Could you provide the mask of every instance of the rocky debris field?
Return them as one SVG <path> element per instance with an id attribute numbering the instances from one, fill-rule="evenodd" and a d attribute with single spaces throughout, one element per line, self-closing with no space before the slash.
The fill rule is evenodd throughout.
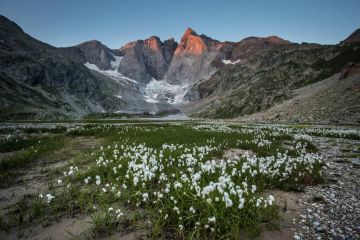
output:
<path id="1" fill-rule="evenodd" d="M 306 188 L 306 189 L 299 202 L 304 211 L 294 222 L 300 226 L 299 231 L 295 233 L 295 239 L 360 239 L 360 190 L 359 186 L 360 176 L 360 149 L 359 151 L 360 141 L 337 138 L 323 138 L 319 137 L 314 139 L 318 147 L 324 158 L 325 164 L 323 171 L 323 175 L 325 179 L 326 183 Z"/>
<path id="2" fill-rule="evenodd" d="M 292 92 L 293 97 L 287 100 L 275 105 L 264 111 L 241 117 L 238 120 L 249 122 L 282 122 L 287 123 L 291 122 L 298 123 L 304 122 L 311 123 L 334 124 L 359 124 L 360 114 L 360 107 L 358 103 L 360 100 L 360 73 L 355 73 L 354 75 L 343 78 L 338 74 L 319 82 L 297 89 Z"/>

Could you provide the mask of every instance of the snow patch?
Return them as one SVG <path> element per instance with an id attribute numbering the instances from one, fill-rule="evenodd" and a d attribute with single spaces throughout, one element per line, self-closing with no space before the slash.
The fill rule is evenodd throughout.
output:
<path id="1" fill-rule="evenodd" d="M 153 78 L 148 84 L 144 87 L 140 85 L 143 91 L 143 97 L 146 102 L 150 103 L 154 103 L 165 102 L 171 104 L 177 104 L 184 103 L 184 97 L 186 93 L 189 88 L 189 84 L 178 85 L 174 85 L 167 83 L 166 79 L 162 80 L 157 80 Z M 136 80 L 126 77 L 117 71 L 122 58 L 114 55 L 115 61 L 111 61 L 112 69 L 108 70 L 101 70 L 94 64 L 87 62 L 84 64 L 88 69 L 96 71 L 117 81 L 125 81 L 134 83 L 139 84 Z M 121 99 L 120 94 L 115 96 Z"/>
<path id="2" fill-rule="evenodd" d="M 119 73 L 118 73 L 120 76 L 120 78 L 124 79 L 131 82 L 138 84 L 138 82 L 136 80 L 126 77 Z"/>
<path id="3" fill-rule="evenodd" d="M 145 95 L 144 96 L 144 100 L 149 103 L 158 103 L 159 101 L 155 99 L 152 98 L 152 97 Z"/>
<path id="4" fill-rule="evenodd" d="M 99 71 L 103 71 L 101 70 L 94 64 L 87 62 L 83 65 L 86 65 L 84 66 L 91 70 Z"/>
<path id="5" fill-rule="evenodd" d="M 189 87 L 190 86 L 186 84 L 184 85 L 174 85 L 170 84 L 165 80 L 157 80 L 153 78 L 146 86 L 144 90 L 144 100 L 150 103 L 162 102 L 166 102 L 171 104 L 175 104 L 184 103 L 183 99 Z"/>
<path id="6" fill-rule="evenodd" d="M 117 71 L 118 65 L 116 69 L 108 70 L 103 70 L 99 69 L 97 65 L 87 62 L 84 64 L 88 69 L 96 71 L 111 78 L 115 80 L 124 80 L 132 82 L 138 84 L 138 82 L 137 81 L 124 76 L 120 73 Z M 123 57 L 117 57 L 119 58 L 115 61 L 113 61 L 113 63 L 116 62 L 120 63 L 121 59 L 118 59 Z"/>
<path id="7" fill-rule="evenodd" d="M 227 64 L 231 64 L 234 65 L 242 61 L 239 59 L 233 62 L 230 60 L 222 60 L 223 63 L 227 65 Z"/>
<path id="8" fill-rule="evenodd" d="M 114 55 L 112 56 L 116 59 L 114 61 L 110 61 L 110 63 L 111 67 L 115 70 L 117 70 L 119 66 L 121 61 L 123 58 L 124 57 Z"/>

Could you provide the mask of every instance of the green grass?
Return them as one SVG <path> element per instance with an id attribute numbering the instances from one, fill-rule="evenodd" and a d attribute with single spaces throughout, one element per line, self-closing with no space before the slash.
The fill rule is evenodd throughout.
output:
<path id="1" fill-rule="evenodd" d="M 51 133 L 55 134 L 64 133 L 67 131 L 67 128 L 62 126 L 54 126 L 56 127 L 42 128 L 34 128 L 30 127 L 28 128 L 24 128 L 23 131 L 25 133 Z"/>
<path id="2" fill-rule="evenodd" d="M 20 144 L 10 145 L 11 147 L 16 146 L 22 146 L 26 145 L 26 148 L 7 158 L 0 160 L 0 172 L 3 172 L 12 169 L 23 167 L 40 157 L 44 157 L 44 158 L 48 157 L 53 154 L 53 152 L 66 146 L 67 139 L 63 136 L 55 136 L 53 137 L 41 138 L 41 140 L 35 140 L 33 139 L 28 142 L 26 142 L 22 145 Z"/>
<path id="3" fill-rule="evenodd" d="M 0 152 L 8 152 L 21 150 L 37 145 L 39 141 L 44 140 L 44 138 L 40 138 L 39 137 L 35 138 L 17 138 L 5 141 L 0 142 Z"/>

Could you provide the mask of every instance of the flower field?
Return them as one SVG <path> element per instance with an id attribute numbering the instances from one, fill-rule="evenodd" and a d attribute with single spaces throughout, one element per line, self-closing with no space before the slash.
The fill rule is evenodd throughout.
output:
<path id="1" fill-rule="evenodd" d="M 87 157 L 88 162 L 84 164 L 74 161 L 51 179 L 48 189 L 42 192 L 26 203 L 29 210 L 25 211 L 24 218 L 39 219 L 43 221 L 50 215 L 60 215 L 65 212 L 90 215 L 92 220 L 92 236 L 102 236 L 116 232 L 142 222 L 150 238 L 221 239 L 239 239 L 239 236 L 255 237 L 265 228 L 278 229 L 281 212 L 271 191 L 277 189 L 288 191 L 301 191 L 305 186 L 321 183 L 323 162 L 322 157 L 312 143 L 312 138 L 320 135 L 359 138 L 359 130 L 294 127 L 289 127 L 274 125 L 231 125 L 184 123 L 173 122 L 167 123 L 111 124 L 87 124 L 68 129 L 62 138 L 93 137 L 103 139 L 102 144 L 91 150 Z"/>
<path id="2" fill-rule="evenodd" d="M 290 137 L 275 129 L 241 128 L 235 129 L 222 126 L 203 125 L 191 126 L 169 126 L 161 127 L 103 127 L 102 132 L 116 132 L 114 141 L 94 152 L 94 163 L 88 170 L 64 172 L 64 189 L 74 187 L 79 191 L 87 194 L 86 199 L 95 199 L 93 208 L 105 213 L 114 227 L 125 218 L 129 209 L 143 209 L 152 225 L 154 237 L 165 229 L 172 229 L 179 235 L 199 238 L 212 235 L 218 238 L 233 238 L 243 230 L 252 237 L 258 234 L 263 224 L 276 226 L 278 211 L 272 195 L 263 195 L 264 190 L 274 188 L 295 188 L 301 184 L 314 183 L 320 179 L 321 157 L 307 147 L 309 143 L 303 140 L 293 141 L 290 149 L 282 147 L 282 140 Z M 256 152 L 252 156 L 248 153 L 226 159 L 221 158 L 223 151 L 230 148 L 248 149 Z"/>

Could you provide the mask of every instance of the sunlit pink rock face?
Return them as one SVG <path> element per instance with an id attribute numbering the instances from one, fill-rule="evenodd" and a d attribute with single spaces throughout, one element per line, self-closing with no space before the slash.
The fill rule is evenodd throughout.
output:
<path id="1" fill-rule="evenodd" d="M 197 35 L 195 31 L 190 28 L 188 28 L 185 32 L 176 50 L 174 55 L 178 56 L 187 54 L 190 55 L 200 55 L 204 53 L 205 51 L 209 51 L 220 48 L 220 47 L 224 44 L 216 40 L 210 38 L 204 35 Z"/>
<path id="2" fill-rule="evenodd" d="M 219 59 L 221 54 L 219 50 L 223 45 L 223 43 L 219 41 L 206 36 L 207 35 L 198 35 L 195 31 L 190 28 L 188 28 L 183 35 L 179 44 L 176 49 L 168 71 L 166 75 L 166 79 L 169 83 L 178 84 L 191 84 L 208 77 L 216 71 L 216 69 L 212 63 L 214 60 Z"/>
<path id="3" fill-rule="evenodd" d="M 154 36 L 153 36 L 145 40 L 144 41 L 144 46 L 145 46 L 157 52 L 163 51 L 162 50 L 162 44 L 159 38 Z"/>

